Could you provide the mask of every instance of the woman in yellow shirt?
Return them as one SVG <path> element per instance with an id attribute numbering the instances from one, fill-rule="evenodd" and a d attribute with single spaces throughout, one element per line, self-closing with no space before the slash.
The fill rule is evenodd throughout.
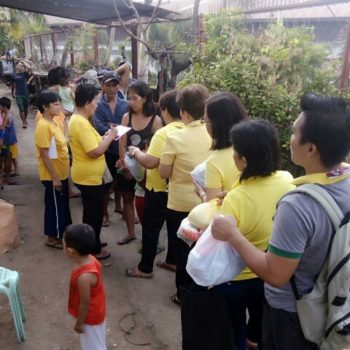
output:
<path id="1" fill-rule="evenodd" d="M 37 99 L 37 105 L 42 117 L 38 120 L 35 131 L 35 142 L 37 150 L 38 171 L 40 179 L 45 188 L 45 203 L 44 226 L 44 232 L 47 237 L 46 246 L 58 249 L 63 249 L 62 239 L 65 228 L 72 223 L 69 205 L 68 180 L 69 170 L 69 160 L 67 143 L 66 138 L 60 126 L 53 118 L 60 113 L 61 109 L 60 99 L 57 93 L 48 90 L 40 93 Z"/>
<path id="2" fill-rule="evenodd" d="M 230 131 L 232 126 L 248 118 L 246 110 L 238 97 L 229 92 L 220 92 L 209 98 L 206 103 L 205 115 L 202 119 L 206 126 L 208 133 L 213 138 L 212 148 L 213 152 L 207 160 L 205 164 L 205 191 L 196 185 L 197 193 L 203 202 L 216 198 L 219 193 L 225 191 L 230 191 L 233 184 L 239 180 L 240 173 L 232 160 L 233 152 L 230 136 Z"/>
<path id="3" fill-rule="evenodd" d="M 94 229 L 96 237 L 95 245 L 92 253 L 99 259 L 107 259 L 111 254 L 101 248 L 100 235 L 103 217 L 103 198 L 108 186 L 103 183 L 103 176 L 106 169 L 106 164 L 104 155 L 110 144 L 117 136 L 117 132 L 116 128 L 112 128 L 107 132 L 103 138 L 99 135 L 92 125 L 91 120 L 96 109 L 99 95 L 99 90 L 94 86 L 90 84 L 80 84 L 77 88 L 75 96 L 76 112 L 72 116 L 69 123 L 69 131 L 70 145 L 73 157 L 71 172 L 72 179 L 74 183 L 79 189 L 82 195 L 83 211 L 83 223 L 89 224 Z"/>
<path id="4" fill-rule="evenodd" d="M 286 193 L 294 188 L 292 175 L 285 171 L 278 171 L 280 162 L 280 144 L 277 132 L 269 122 L 264 120 L 257 120 L 238 123 L 231 132 L 234 154 L 233 158 L 237 168 L 241 172 L 239 183 L 225 196 L 221 210 L 221 214 L 234 216 L 242 233 L 250 242 L 263 251 L 267 249 L 272 226 L 272 220 L 279 199 Z M 237 350 L 245 350 L 247 338 L 257 343 L 261 348 L 262 315 L 264 291 L 263 282 L 249 268 L 245 268 L 233 281 L 214 287 L 219 292 L 226 295 L 229 304 L 236 346 Z M 246 308 L 249 313 L 249 324 L 246 326 Z"/>
<path id="5" fill-rule="evenodd" d="M 194 167 L 208 158 L 212 141 L 205 127 L 200 120 L 204 116 L 205 102 L 209 96 L 208 90 L 203 85 L 197 84 L 192 84 L 179 91 L 176 99 L 180 109 L 180 115 L 185 127 L 179 130 L 173 131 L 167 138 L 160 161 L 160 165 L 159 169 L 161 177 L 169 179 L 169 187 L 167 207 L 168 209 L 167 217 L 168 221 L 168 236 L 173 237 L 176 247 L 176 284 L 177 292 L 173 295 L 171 299 L 174 303 L 179 304 L 181 299 L 180 290 L 180 286 L 191 284 L 192 280 L 186 271 L 187 258 L 190 250 L 189 246 L 176 235 L 181 222 L 188 214 L 200 201 L 196 194 L 192 178 L 190 174 Z"/>

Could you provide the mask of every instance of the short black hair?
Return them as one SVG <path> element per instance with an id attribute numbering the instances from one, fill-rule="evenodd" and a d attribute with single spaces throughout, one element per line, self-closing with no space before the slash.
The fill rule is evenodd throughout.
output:
<path id="1" fill-rule="evenodd" d="M 264 177 L 269 176 L 274 172 L 279 169 L 281 158 L 280 141 L 277 131 L 269 121 L 265 120 L 255 120 L 251 121 L 246 121 L 236 124 L 231 131 L 231 138 L 234 149 L 240 157 L 245 157 L 247 164 L 246 168 L 241 172 L 240 181 L 248 179 L 252 177 Z"/>
<path id="2" fill-rule="evenodd" d="M 304 119 L 301 125 L 301 143 L 305 143 L 310 142 L 315 144 L 320 155 L 320 159 L 322 163 L 326 168 L 330 168 L 338 164 L 344 160 L 350 151 L 350 102 L 342 98 L 308 93 L 301 98 L 300 105 Z"/>
<path id="3" fill-rule="evenodd" d="M 161 110 L 162 111 L 166 109 L 173 119 L 181 119 L 179 106 L 176 101 L 177 94 L 177 90 L 170 90 L 161 95 L 159 102 L 159 106 Z"/>
<path id="4" fill-rule="evenodd" d="M 48 80 L 49 86 L 58 85 L 60 84 L 60 79 L 61 81 L 62 76 L 64 76 L 66 72 L 66 68 L 61 66 L 57 67 L 56 67 L 49 70 L 48 75 Z"/>
<path id="5" fill-rule="evenodd" d="M 213 142 L 212 149 L 215 150 L 223 149 L 231 146 L 230 129 L 236 124 L 244 120 L 248 119 L 247 111 L 242 104 L 239 98 L 230 92 L 219 92 L 208 99 L 206 103 L 206 113 L 211 125 Z"/>
<path id="6" fill-rule="evenodd" d="M 83 83 L 78 85 L 75 94 L 75 101 L 76 107 L 80 108 L 84 107 L 87 103 L 89 103 L 94 100 L 94 99 L 99 93 L 99 89 L 93 85 L 87 83 Z"/>
<path id="7" fill-rule="evenodd" d="M 143 114 L 146 116 L 152 116 L 156 114 L 156 108 L 155 104 L 153 100 L 153 94 L 152 90 L 145 82 L 141 81 L 136 81 L 129 85 L 128 90 L 128 94 L 131 90 L 132 91 L 139 96 L 146 98 L 146 99 L 143 105 Z M 129 114 L 134 112 L 133 111 L 130 105 L 129 106 Z"/>
<path id="8" fill-rule="evenodd" d="M 45 112 L 44 111 L 44 106 L 48 106 L 51 102 L 52 103 L 60 101 L 60 97 L 59 96 L 57 93 L 50 90 L 42 90 L 37 97 L 36 102 L 38 108 L 41 113 Z"/>
<path id="9" fill-rule="evenodd" d="M 94 230 L 90 225 L 86 224 L 71 224 L 65 229 L 64 236 L 64 241 L 67 247 L 75 249 L 80 255 L 87 255 L 92 253 L 94 249 L 95 243 L 95 234 Z"/>
<path id="10" fill-rule="evenodd" d="M 206 100 L 209 98 L 209 93 L 208 89 L 204 86 L 200 84 L 192 84 L 187 86 L 177 93 L 177 102 L 181 111 L 187 112 L 194 120 L 198 120 L 202 118 L 204 114 Z"/>
<path id="11" fill-rule="evenodd" d="M 9 111 L 11 107 L 11 101 L 10 99 L 6 97 L 2 97 L 1 99 L 0 97 L 0 106 L 7 108 Z"/>

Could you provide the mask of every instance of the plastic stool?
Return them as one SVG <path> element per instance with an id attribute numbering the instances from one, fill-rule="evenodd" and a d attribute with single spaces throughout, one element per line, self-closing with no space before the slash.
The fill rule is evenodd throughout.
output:
<path id="1" fill-rule="evenodd" d="M 19 275 L 17 271 L 10 270 L 0 267 L 0 293 L 6 294 L 9 300 L 15 326 L 17 337 L 19 343 L 25 340 L 25 332 L 23 323 L 25 320 L 25 315 L 19 289 Z"/>

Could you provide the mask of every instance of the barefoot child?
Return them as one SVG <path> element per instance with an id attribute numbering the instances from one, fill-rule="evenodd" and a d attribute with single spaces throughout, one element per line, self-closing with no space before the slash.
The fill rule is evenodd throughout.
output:
<path id="1" fill-rule="evenodd" d="M 68 311 L 76 320 L 74 330 L 80 334 L 80 342 L 82 350 L 106 350 L 106 311 L 105 292 L 102 277 L 101 264 L 89 253 L 93 251 L 95 242 L 95 234 L 91 226 L 84 224 L 74 224 L 67 227 L 64 236 L 64 245 L 67 255 L 73 259 L 74 263 L 71 275 L 68 306 Z"/>

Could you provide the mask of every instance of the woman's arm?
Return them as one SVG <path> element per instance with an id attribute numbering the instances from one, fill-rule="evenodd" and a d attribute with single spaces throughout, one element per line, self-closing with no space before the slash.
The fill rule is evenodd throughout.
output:
<path id="1" fill-rule="evenodd" d="M 149 169 L 153 169 L 158 167 L 159 165 L 160 159 L 144 152 L 139 149 L 140 148 L 133 146 L 128 147 L 128 152 L 129 156 L 135 158 L 144 168 Z"/>
<path id="2" fill-rule="evenodd" d="M 156 116 L 154 120 L 153 126 L 152 129 L 153 134 L 158 130 L 163 127 L 163 123 L 160 117 L 158 116 Z"/>
<path id="3" fill-rule="evenodd" d="M 39 148 L 39 152 L 41 159 L 42 157 L 43 162 L 49 173 L 52 179 L 55 190 L 60 191 L 62 190 L 62 183 L 57 173 L 49 156 L 49 149 L 47 148 Z"/>
<path id="4" fill-rule="evenodd" d="M 112 141 L 118 136 L 118 133 L 116 128 L 113 127 L 108 130 L 103 139 L 98 146 L 98 147 L 91 151 L 87 153 L 89 157 L 96 159 L 97 158 L 104 154 L 107 150 Z"/>
<path id="5" fill-rule="evenodd" d="M 159 167 L 159 171 L 161 178 L 163 178 L 167 179 L 171 177 L 173 169 L 173 165 L 168 165 L 160 164 Z"/>
<path id="6" fill-rule="evenodd" d="M 126 134 L 122 136 L 119 141 L 119 156 L 122 163 L 122 167 L 124 167 L 124 159 L 126 151 L 127 139 L 127 134 Z M 127 113 L 123 116 L 121 125 L 126 126 L 128 126 L 129 120 L 129 114 Z"/>

